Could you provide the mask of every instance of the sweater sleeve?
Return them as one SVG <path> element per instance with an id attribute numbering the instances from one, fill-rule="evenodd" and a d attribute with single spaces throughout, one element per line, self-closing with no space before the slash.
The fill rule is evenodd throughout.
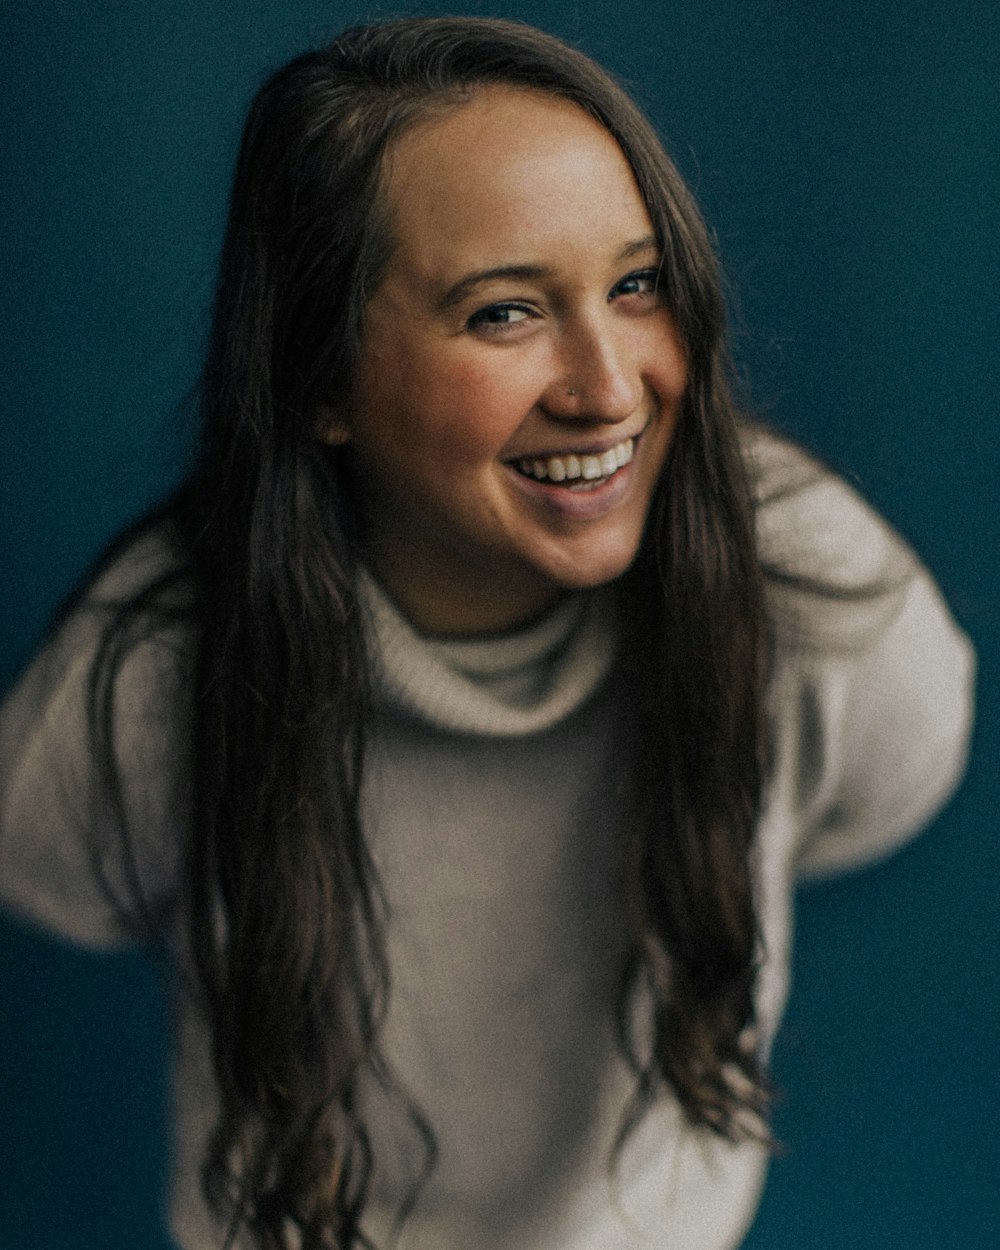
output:
<path id="1" fill-rule="evenodd" d="M 137 573 L 151 570 L 149 548 L 131 552 L 97 583 L 24 673 L 0 709 L 0 904 L 74 941 L 93 946 L 113 946 L 127 940 L 135 930 L 139 901 L 151 916 L 165 914 L 175 894 L 185 807 L 187 735 L 181 710 L 186 647 L 176 626 L 152 632 L 129 649 L 115 678 L 111 717 L 121 805 L 115 805 L 93 752 L 88 713 L 90 677 L 108 616 L 107 603 L 134 588 Z"/>
<path id="2" fill-rule="evenodd" d="M 798 872 L 812 876 L 854 868 L 889 853 L 926 824 L 947 801 L 964 772 L 972 719 L 974 659 L 969 641 L 955 623 L 930 575 L 900 538 L 847 484 L 789 445 L 761 434 L 750 451 L 757 488 L 759 541 L 768 576 L 775 651 L 769 710 L 775 739 L 771 798 L 785 807 L 796 830 Z"/>

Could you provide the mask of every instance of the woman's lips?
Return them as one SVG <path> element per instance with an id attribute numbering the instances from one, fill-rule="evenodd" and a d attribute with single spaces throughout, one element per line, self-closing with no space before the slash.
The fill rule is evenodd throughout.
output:
<path id="1" fill-rule="evenodd" d="M 587 520 L 594 519 L 616 508 L 626 495 L 634 475 L 634 462 L 641 436 L 625 438 L 601 453 L 572 453 L 556 456 L 518 458 L 507 465 L 515 484 L 536 503 L 569 519 Z"/>

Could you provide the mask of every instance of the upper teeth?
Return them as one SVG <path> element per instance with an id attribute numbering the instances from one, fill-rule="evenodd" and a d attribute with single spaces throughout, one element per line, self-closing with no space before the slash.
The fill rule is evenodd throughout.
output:
<path id="1" fill-rule="evenodd" d="M 628 438 L 602 454 L 553 456 L 545 459 L 522 459 L 518 463 L 521 472 L 541 480 L 546 478 L 556 482 L 578 479 L 595 480 L 612 474 L 632 460 L 634 451 L 634 439 Z"/>

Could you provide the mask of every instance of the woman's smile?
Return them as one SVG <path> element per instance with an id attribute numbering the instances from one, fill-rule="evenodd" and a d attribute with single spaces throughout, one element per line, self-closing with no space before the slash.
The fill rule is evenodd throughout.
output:
<path id="1" fill-rule="evenodd" d="M 567 589 L 593 587 L 620 577 L 637 554 L 651 500 L 671 444 L 686 383 L 686 361 L 668 308 L 659 290 L 660 248 L 630 166 L 608 131 L 575 104 L 528 90 L 502 87 L 482 89 L 467 102 L 409 129 L 388 152 L 383 182 L 393 249 L 381 282 L 369 301 L 350 400 L 326 425 L 330 440 L 352 444 L 373 567 L 415 624 L 429 632 L 492 632 L 530 619 Z"/>
<path id="2" fill-rule="evenodd" d="M 597 486 L 631 462 L 634 455 L 635 440 L 630 437 L 619 441 L 611 448 L 602 452 L 587 452 L 537 456 L 519 460 L 515 466 L 526 476 L 558 483 L 565 483 L 569 490 Z"/>
<path id="3" fill-rule="evenodd" d="M 543 456 L 519 459 L 510 466 L 519 479 L 520 487 L 537 506 L 552 509 L 566 519 L 573 518 L 592 521 L 621 506 L 635 476 L 633 467 L 638 439 L 629 438 L 619 441 L 606 450 Z"/>

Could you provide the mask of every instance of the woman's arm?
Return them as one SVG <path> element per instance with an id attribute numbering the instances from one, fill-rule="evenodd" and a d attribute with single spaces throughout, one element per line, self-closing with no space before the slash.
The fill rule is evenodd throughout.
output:
<path id="1" fill-rule="evenodd" d="M 843 481 L 788 444 L 758 432 L 749 445 L 759 502 L 758 522 L 762 552 L 769 574 L 769 595 L 775 632 L 775 659 L 770 706 L 775 742 L 774 788 L 792 809 L 800 833 L 798 866 L 801 873 L 812 875 L 848 869 L 890 852 L 930 820 L 952 793 L 964 770 L 971 726 L 974 658 L 969 641 L 952 618 L 930 575 L 896 533 Z"/>
<path id="2" fill-rule="evenodd" d="M 188 738 L 184 717 L 185 635 L 175 627 L 151 629 L 125 653 L 113 679 L 112 713 L 113 751 L 120 787 L 121 808 L 116 805 L 99 761 L 90 712 L 90 679 L 103 635 L 112 616 L 109 605 L 126 600 L 150 574 L 163 570 L 163 547 L 153 535 L 137 542 L 100 577 L 22 676 L 0 709 L 0 903 L 76 941 L 95 946 L 116 945 L 132 935 L 137 893 L 152 912 L 161 913 L 174 895 L 179 858 Z"/>

